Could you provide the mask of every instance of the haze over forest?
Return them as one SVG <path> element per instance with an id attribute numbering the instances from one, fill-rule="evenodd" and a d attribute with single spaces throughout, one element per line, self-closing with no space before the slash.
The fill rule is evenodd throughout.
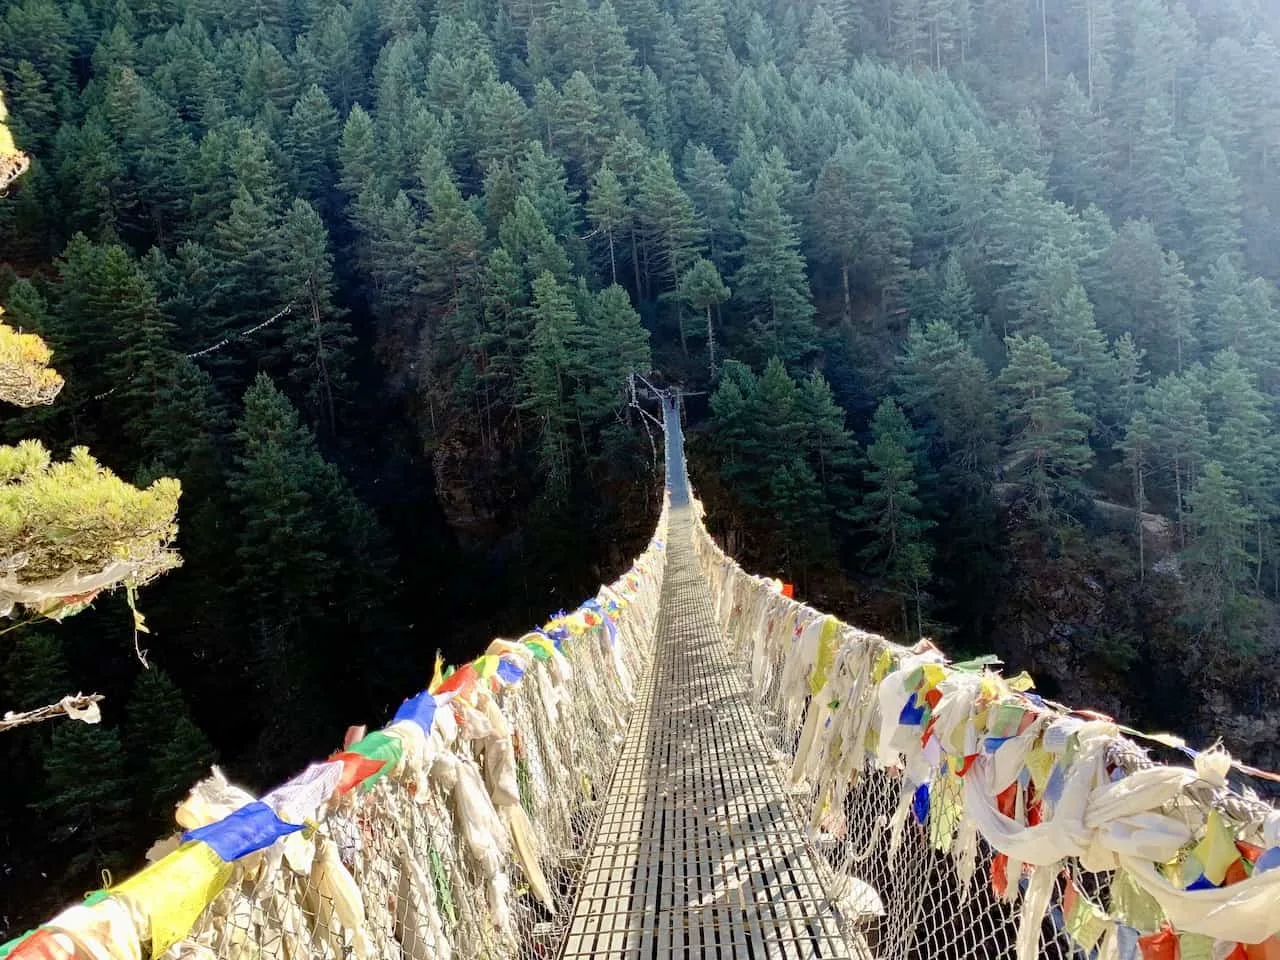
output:
<path id="1" fill-rule="evenodd" d="M 933 635 L 952 654 L 994 652 L 1036 675 L 1046 695 L 1201 739 L 1221 733 L 1232 751 L 1262 766 L 1280 767 L 1280 296 L 1280 10 L 1269 0 L 12 0 L 0 17 L 0 76 L 17 142 L 35 161 L 0 204 L 0 300 L 11 323 L 44 336 L 68 385 L 56 404 L 0 418 L 0 443 L 36 436 L 60 455 L 79 443 L 129 481 L 179 477 L 182 567 L 142 592 L 152 671 L 137 663 L 130 610 L 113 599 L 66 623 L 10 629 L 0 643 L 0 705 L 44 705 L 77 688 L 105 693 L 103 725 L 47 724 L 0 738 L 0 941 L 140 857 L 211 760 L 260 789 L 335 746 L 348 723 L 378 722 L 428 678 L 436 648 L 455 661 L 577 602 L 621 568 L 652 530 L 660 489 L 653 437 L 628 402 L 632 371 L 685 385 L 692 473 L 714 531 L 748 568 L 789 579 L 811 603 L 904 640 Z"/>

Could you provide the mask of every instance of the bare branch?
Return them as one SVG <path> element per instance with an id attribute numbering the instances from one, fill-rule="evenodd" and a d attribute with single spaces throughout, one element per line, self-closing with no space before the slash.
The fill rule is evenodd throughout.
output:
<path id="1" fill-rule="evenodd" d="M 0 733 L 19 727 L 54 719 L 64 715 L 86 723 L 98 723 L 101 718 L 97 704 L 105 698 L 99 694 L 66 696 L 57 703 L 29 711 L 18 713 L 8 710 L 0 720 Z"/>

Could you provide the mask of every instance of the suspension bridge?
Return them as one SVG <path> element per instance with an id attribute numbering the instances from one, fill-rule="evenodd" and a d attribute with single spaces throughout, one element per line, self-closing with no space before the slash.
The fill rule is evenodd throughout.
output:
<path id="1" fill-rule="evenodd" d="M 1219 748 L 1198 752 L 1171 735 L 1143 735 L 1106 717 L 1043 700 L 1026 677 L 1002 678 L 992 657 L 953 664 L 927 642 L 905 649 L 793 600 L 778 582 L 746 574 L 708 535 L 685 466 L 678 397 L 662 392 L 667 477 L 663 511 L 650 544 L 625 574 L 587 601 L 517 640 L 497 640 L 475 661 L 436 675 L 427 689 L 406 700 L 386 728 L 360 737 L 260 798 L 212 773 L 176 810 L 177 833 L 157 843 L 139 873 L 96 891 L 0 950 L 0 960 L 189 958 L 251 960 L 461 960 L 691 957 L 1084 960 L 1280 960 L 1280 815 L 1248 786 L 1265 772 L 1242 766 Z"/>

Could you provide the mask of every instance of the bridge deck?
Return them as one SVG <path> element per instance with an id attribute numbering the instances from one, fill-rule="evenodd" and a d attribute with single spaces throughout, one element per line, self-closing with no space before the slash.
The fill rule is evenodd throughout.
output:
<path id="1" fill-rule="evenodd" d="M 825 897 L 800 824 L 793 815 L 749 701 L 745 677 L 734 665 L 715 620 L 708 589 L 697 568 L 690 542 L 690 511 L 682 505 L 673 511 L 654 666 L 641 691 L 588 862 L 563 955 L 564 960 L 591 957 L 637 958 L 698 957 L 804 958 L 849 956 Z"/>

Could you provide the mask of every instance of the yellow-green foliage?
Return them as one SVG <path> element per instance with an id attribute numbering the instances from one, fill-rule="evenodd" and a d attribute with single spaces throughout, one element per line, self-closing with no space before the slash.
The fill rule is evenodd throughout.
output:
<path id="1" fill-rule="evenodd" d="M 33 614 L 59 618 L 76 612 L 101 591 L 123 585 L 134 588 L 181 563 L 171 545 L 176 535 L 176 511 L 181 490 L 177 479 L 163 478 L 141 491 L 102 467 L 85 448 L 75 448 L 67 462 L 54 463 L 46 449 L 37 441 L 25 441 L 16 446 L 0 446 L 0 617 L 22 608 Z M 52 353 L 39 337 L 18 332 L 0 322 L 0 400 L 23 406 L 51 402 L 63 385 L 62 379 L 48 364 Z M 5 123 L 6 112 L 0 96 L 0 191 L 27 168 L 28 158 L 18 150 Z"/>
<path id="2" fill-rule="evenodd" d="M 17 148 L 10 131 L 5 123 L 8 114 L 1 95 L 0 97 L 0 190 L 3 190 L 29 167 L 30 159 Z"/>
<path id="3" fill-rule="evenodd" d="M 52 352 L 37 335 L 20 333 L 0 321 L 0 400 L 25 407 L 45 403 L 51 403 L 64 384 L 61 376 L 48 366 Z M 0 307 L 0 317 L 4 313 Z"/>
<path id="4" fill-rule="evenodd" d="M 15 447 L 0 446 L 0 542 L 6 545 L 0 557 L 0 609 L 11 601 L 47 615 L 63 603 L 123 583 L 136 586 L 179 564 L 180 558 L 170 546 L 176 534 L 175 516 L 181 487 L 177 479 L 161 478 L 143 491 L 129 485 L 96 462 L 86 448 L 74 448 L 69 461 L 54 463 L 40 443 L 26 440 Z M 108 584 L 92 583 L 90 590 L 83 590 L 83 581 L 110 569 L 119 562 Z"/>

